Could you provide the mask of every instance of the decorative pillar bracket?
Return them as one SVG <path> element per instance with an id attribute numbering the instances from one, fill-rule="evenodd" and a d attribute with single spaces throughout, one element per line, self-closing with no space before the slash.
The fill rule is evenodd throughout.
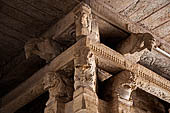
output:
<path id="1" fill-rule="evenodd" d="M 63 75 L 61 75 L 55 72 L 48 72 L 47 74 L 46 72 L 46 77 L 44 79 L 43 86 L 44 84 L 44 89 L 49 91 L 49 98 L 46 104 L 45 113 L 63 113 L 64 111 L 64 103 L 68 102 L 68 101 L 72 100 L 73 95 L 73 91 L 72 82 L 67 78 Z"/>

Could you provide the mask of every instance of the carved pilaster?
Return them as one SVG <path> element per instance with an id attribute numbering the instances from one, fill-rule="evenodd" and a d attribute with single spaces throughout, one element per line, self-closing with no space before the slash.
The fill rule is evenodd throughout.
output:
<path id="1" fill-rule="evenodd" d="M 70 80 L 63 75 L 58 74 L 55 72 L 48 72 L 43 82 L 44 88 L 44 89 L 49 91 L 49 98 L 46 104 L 45 113 L 64 113 L 64 103 L 70 101 L 72 99 L 73 93 L 73 86 L 72 88 Z"/>

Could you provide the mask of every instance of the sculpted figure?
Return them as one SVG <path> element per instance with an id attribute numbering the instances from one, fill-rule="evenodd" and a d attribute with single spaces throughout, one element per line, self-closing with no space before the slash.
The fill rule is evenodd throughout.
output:
<path id="1" fill-rule="evenodd" d="M 144 51 L 148 50 L 151 51 L 156 45 L 156 41 L 152 35 L 148 33 L 140 33 L 136 34 L 132 34 L 125 40 L 120 43 L 117 47 L 117 51 L 124 55 L 126 58 L 131 59 L 133 60 L 131 61 L 138 62 L 140 60 L 140 56 L 144 53 Z"/>
<path id="2" fill-rule="evenodd" d="M 139 52 L 146 48 L 151 51 L 156 45 L 155 41 L 156 41 L 152 35 L 148 33 L 139 33 L 137 34 L 131 34 L 130 37 L 129 37 L 124 41 L 119 44 L 117 48 L 117 50 L 122 54 L 124 54 L 128 53 L 132 54 L 136 52 Z"/>
<path id="3" fill-rule="evenodd" d="M 82 48 L 80 54 L 80 56 L 79 57 L 75 59 L 74 63 L 75 65 L 74 78 L 75 84 L 74 82 L 74 87 L 76 90 L 81 87 L 86 87 L 94 91 L 95 93 L 96 87 L 96 65 L 94 55 L 88 48 Z"/>
<path id="4" fill-rule="evenodd" d="M 38 38 L 40 39 L 35 38 L 29 41 L 25 44 L 25 50 L 26 58 L 28 58 L 32 56 L 34 54 L 40 56 L 40 58 L 41 58 L 47 61 L 48 62 L 50 61 L 57 56 L 57 53 L 58 55 L 60 51 L 57 51 L 57 44 L 52 40 L 48 38 Z"/>
<path id="5" fill-rule="evenodd" d="M 55 72 L 48 72 L 43 84 L 44 85 L 44 89 L 49 90 L 49 99 L 47 103 L 45 104 L 47 105 L 52 102 L 56 101 L 56 100 L 60 102 L 66 102 L 72 99 L 73 91 L 73 80 L 70 79 L 63 75 L 58 74 Z"/>

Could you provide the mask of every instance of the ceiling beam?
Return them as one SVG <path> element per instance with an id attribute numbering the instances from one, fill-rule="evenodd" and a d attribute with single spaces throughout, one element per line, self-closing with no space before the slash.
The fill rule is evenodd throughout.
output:
<path id="1" fill-rule="evenodd" d="M 157 44 L 159 47 L 161 49 L 165 51 L 170 54 L 170 44 L 165 41 L 166 40 L 161 39 L 161 37 L 157 36 L 155 32 L 151 32 L 151 31 L 147 29 L 142 27 L 139 23 L 135 23 L 130 20 L 130 19 L 125 16 L 122 15 L 118 13 L 117 14 L 115 10 L 114 12 L 114 9 L 105 3 L 105 0 L 88 0 L 88 2 L 87 2 L 90 6 L 92 8 L 92 12 L 97 16 L 103 19 L 107 22 L 118 28 L 119 28 L 128 33 L 149 33 L 153 35 L 156 39 L 157 40 Z"/>

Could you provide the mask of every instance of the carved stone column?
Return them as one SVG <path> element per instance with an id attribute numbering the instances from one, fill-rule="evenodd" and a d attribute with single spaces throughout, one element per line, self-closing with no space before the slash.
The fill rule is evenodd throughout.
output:
<path id="1" fill-rule="evenodd" d="M 71 100 L 73 95 L 72 96 L 73 92 L 73 89 L 71 85 L 71 83 L 68 78 L 67 78 L 63 75 L 58 74 L 55 72 L 48 72 L 43 82 L 44 88 L 44 89 L 49 91 L 49 98 L 46 104 L 46 107 L 44 113 L 64 113 L 65 107 L 65 102 L 67 102 Z"/>
<path id="2" fill-rule="evenodd" d="M 98 98 L 96 94 L 96 64 L 95 60 L 94 55 L 88 48 L 84 47 L 85 48 L 80 48 L 81 51 L 78 52 L 80 52 L 77 56 L 74 61 L 75 69 L 74 79 L 75 81 L 74 86 L 75 90 L 73 98 L 74 100 L 73 105 L 73 109 L 74 113 L 98 113 Z"/>
<path id="3" fill-rule="evenodd" d="M 133 105 L 133 101 L 131 99 L 131 95 L 132 91 L 136 89 L 136 78 L 135 74 L 131 73 L 133 72 L 126 71 L 122 71 L 124 72 L 121 72 L 114 77 L 109 80 L 106 85 L 106 94 L 105 94 L 106 96 L 111 95 L 110 101 L 112 98 L 112 102 L 111 100 L 110 104 L 112 107 L 112 111 L 110 112 L 117 113 L 131 113 L 131 106 Z M 108 98 L 107 96 L 106 98 Z"/>
<path id="4" fill-rule="evenodd" d="M 84 38 L 84 42 L 81 40 L 82 42 L 77 52 L 76 53 L 74 61 L 75 70 L 74 77 L 74 85 L 75 91 L 73 95 L 73 109 L 74 113 L 98 113 L 98 98 L 96 92 L 96 84 L 97 80 L 96 69 L 96 64 L 95 57 L 94 55 L 86 45 L 90 43 L 99 43 L 100 41 L 99 34 L 99 30 L 98 25 L 95 19 L 92 18 L 91 9 L 87 4 L 81 3 L 77 8 L 74 13 L 75 13 L 76 33 L 76 39 L 77 41 L 81 39 Z"/>

